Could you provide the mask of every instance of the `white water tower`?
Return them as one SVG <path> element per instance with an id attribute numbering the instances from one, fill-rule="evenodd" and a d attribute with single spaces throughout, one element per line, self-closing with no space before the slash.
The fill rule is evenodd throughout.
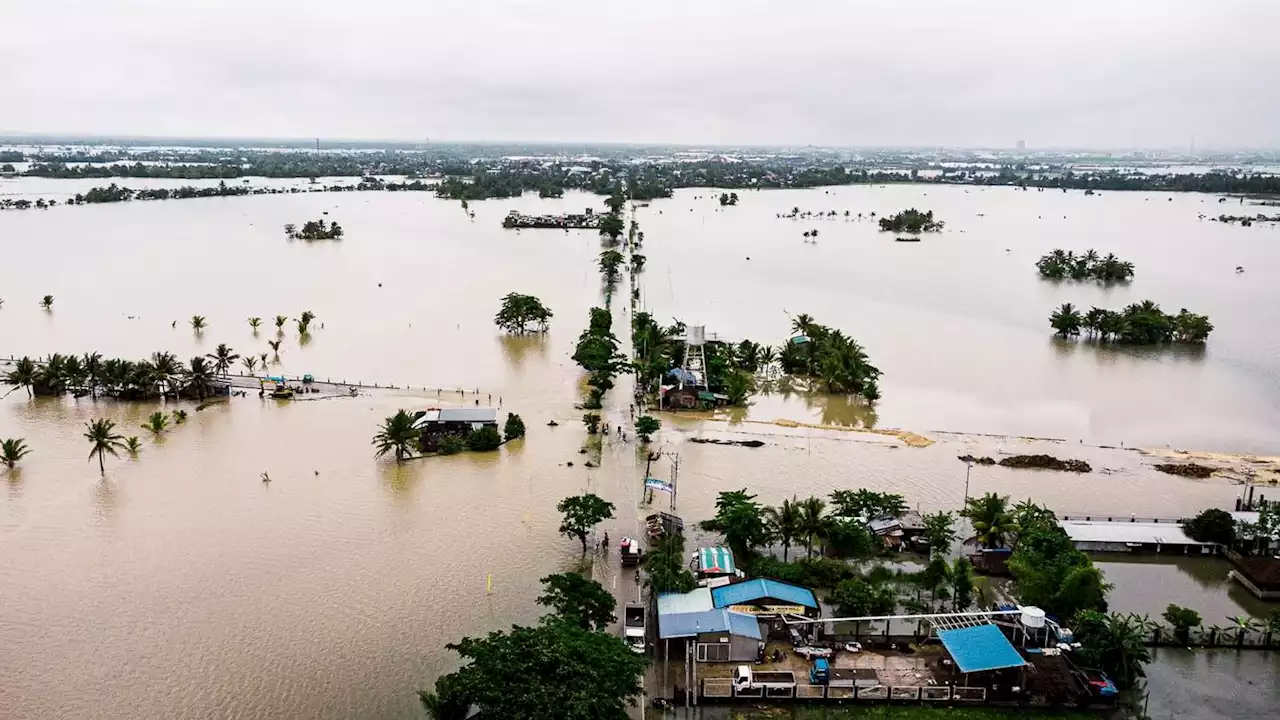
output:
<path id="1" fill-rule="evenodd" d="M 705 349 L 706 337 L 705 326 L 688 326 L 686 334 L 686 347 L 684 365 L 684 369 L 694 377 L 696 386 L 706 387 L 705 364 Z"/>
<path id="2" fill-rule="evenodd" d="M 1030 636 L 1038 639 L 1045 628 L 1046 622 L 1046 616 L 1045 611 L 1037 607 L 1031 606 L 1022 606 L 1021 611 L 1020 622 L 1022 626 L 1024 638 L 1023 646 L 1025 647 L 1027 637 Z"/>

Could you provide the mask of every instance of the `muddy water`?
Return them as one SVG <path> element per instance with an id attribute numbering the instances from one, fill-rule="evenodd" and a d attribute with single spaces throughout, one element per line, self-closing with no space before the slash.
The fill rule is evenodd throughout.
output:
<path id="1" fill-rule="evenodd" d="M 4 562 L 0 564 L 0 715 L 16 717 L 417 717 L 413 692 L 457 662 L 443 643 L 534 618 L 537 577 L 575 565 L 580 551 L 557 533 L 556 501 L 590 488 L 620 504 L 618 534 L 635 526 L 638 471 L 635 445 L 608 440 L 598 471 L 581 463 L 580 376 L 568 355 L 600 288 L 591 233 L 505 232 L 498 224 L 508 209 L 548 212 L 598 204 L 591 196 L 474 203 L 475 217 L 424 194 L 261 196 L 0 213 L 0 237 L 13 251 L 0 269 L 0 355 L 83 351 L 138 357 L 163 348 L 187 358 L 225 342 L 241 352 L 265 352 L 274 327 L 253 335 L 244 318 L 315 311 L 321 324 L 305 344 L 289 329 L 276 371 L 468 392 L 393 394 L 286 404 L 243 398 L 199 412 L 134 458 L 109 459 L 106 479 L 84 458 L 83 421 L 103 415 L 135 428 L 155 407 L 97 401 L 29 401 L 21 390 L 0 401 L 0 437 L 24 436 L 35 452 L 4 479 L 0 518 Z M 785 337 L 787 309 L 851 330 L 886 372 L 883 401 L 871 419 L 864 408 L 820 396 L 763 397 L 744 417 L 1081 438 L 1075 445 L 995 437 L 932 434 L 939 443 L 921 450 L 865 433 L 667 418 L 659 449 L 681 455 L 677 510 L 688 519 L 707 515 L 719 490 L 748 486 L 767 501 L 847 487 L 894 489 L 925 509 L 956 506 L 964 492 L 963 452 L 1050 452 L 1089 459 L 1096 472 L 1081 476 L 974 467 L 969 490 L 1035 498 L 1064 511 L 1171 515 L 1231 501 L 1235 486 L 1158 475 L 1138 453 L 1092 447 L 1106 441 L 1264 451 L 1277 426 L 1274 356 L 1246 306 L 1276 292 L 1263 282 L 1270 232 L 1196 223 L 1197 198 L 1144 203 L 1140 195 L 1064 199 L 948 189 L 862 189 L 880 204 L 806 193 L 747 194 L 743 205 L 723 212 L 689 192 L 639 212 L 646 234 L 645 300 L 661 316 L 675 314 L 731 336 Z M 1135 294 L 1209 313 L 1219 329 L 1204 356 L 1146 358 L 1056 348 L 1042 331 L 1048 306 L 1103 291 L 1032 283 L 1034 255 L 1078 236 L 1139 264 L 1134 289 L 1109 291 L 1116 306 Z M 523 415 L 530 437 L 493 455 L 394 463 L 373 461 L 369 440 L 379 420 L 400 407 L 473 404 L 477 399 Z M 792 205 L 883 210 L 929 203 L 949 222 L 948 234 L 915 246 L 894 245 L 865 224 L 822 221 L 818 246 L 800 244 L 801 225 L 772 217 Z M 537 294 L 556 312 L 546 338 L 501 339 L 490 324 L 502 293 Z M 342 243 L 288 243 L 280 227 L 327 213 L 348 230 Z M 1023 208 L 1001 221 L 998 208 L 1067 203 L 1075 223 L 1042 236 Z M 1215 262 L 1248 265 L 1249 272 L 1180 285 L 1178 279 Z M 765 439 L 759 449 L 690 444 L 692 434 Z M 210 319 L 201 337 L 183 324 L 194 313 Z M 711 265 L 730 245 L 748 261 Z M 1178 248 L 1138 250 L 1139 234 Z M 0 184 L 1 192 L 30 192 L 35 180 Z M 44 293 L 57 297 L 51 313 L 35 306 Z M 666 457 L 653 474 L 670 474 Z"/>

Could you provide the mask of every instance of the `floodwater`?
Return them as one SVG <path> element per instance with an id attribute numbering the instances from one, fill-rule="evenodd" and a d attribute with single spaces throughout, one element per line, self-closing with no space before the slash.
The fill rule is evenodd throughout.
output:
<path id="1" fill-rule="evenodd" d="M 502 230 L 499 222 L 509 209 L 545 213 L 600 205 L 593 195 L 471 203 L 476 217 L 424 193 L 341 193 L 149 202 L 0 213 L 0 235 L 9 250 L 0 271 L 0 356 L 94 351 L 137 359 L 161 349 L 189 359 L 225 341 L 239 352 L 267 352 L 273 326 L 253 334 L 244 318 L 315 311 L 318 323 L 305 344 L 288 328 L 275 372 L 432 389 L 293 403 L 237 398 L 198 413 L 154 442 L 138 426 L 155 407 L 89 400 L 29 400 L 21 389 L 0 400 L 0 437 L 24 437 L 34 452 L 0 484 L 0 717 L 419 717 L 414 691 L 457 665 L 444 643 L 537 618 L 537 578 L 578 564 L 577 542 L 556 534 L 558 500 L 588 488 L 619 504 L 613 537 L 634 529 L 642 470 L 634 443 L 606 440 L 600 469 L 584 468 L 580 373 L 568 356 L 600 289 L 592 233 Z M 1261 332 L 1280 291 L 1266 276 L 1280 258 L 1275 231 L 1196 221 L 1196 211 L 1220 212 L 1210 196 L 1057 195 L 977 188 L 893 187 L 750 193 L 728 210 L 690 190 L 639 210 L 648 265 L 640 280 L 647 308 L 732 337 L 779 343 L 787 336 L 787 313 L 807 312 L 858 337 L 885 375 L 875 413 L 839 397 L 770 395 L 728 421 L 665 417 L 653 474 L 667 476 L 679 454 L 677 511 L 690 521 L 708 516 L 719 490 L 750 487 L 766 502 L 854 487 L 894 490 L 924 509 L 955 508 L 964 495 L 965 469 L 957 453 L 1041 452 L 1089 459 L 1096 471 L 1082 476 L 975 466 L 969 490 L 1033 498 L 1063 512 L 1179 515 L 1230 502 L 1239 489 L 1223 480 L 1197 481 L 1155 473 L 1140 453 L 1096 447 L 1108 443 L 1274 453 L 1280 418 L 1275 334 Z M 1053 343 L 1044 317 L 1060 301 L 1119 306 L 1144 297 L 1208 313 L 1218 327 L 1204 353 L 1144 354 Z M 380 420 L 400 407 L 472 404 L 478 399 L 523 415 L 530 436 L 495 453 L 394 463 L 374 460 L 369 442 Z M 1139 267 L 1131 288 L 1041 284 L 1031 263 L 1052 246 L 1115 252 Z M 869 221 L 775 219 L 791 206 L 866 212 L 928 206 L 949 223 L 946 233 L 908 246 L 876 232 Z M 537 295 L 556 313 L 546 337 L 503 339 L 491 325 L 500 297 L 511 290 Z M 139 458 L 109 458 L 105 480 L 86 456 L 83 422 L 108 416 L 145 441 Z M 909 428 L 939 441 L 928 448 L 907 448 L 890 436 L 769 424 L 779 416 L 805 422 Z M 281 228 L 327 213 L 348 231 L 342 242 L 287 242 Z M 101 181 L 0 180 L 0 193 L 80 192 Z M 764 438 L 759 449 L 691 444 L 694 435 Z M 606 560 L 595 574 L 624 598 L 635 587 Z M 625 426 L 625 387 L 610 397 L 606 415 Z M 184 324 L 195 313 L 209 318 L 201 337 Z M 800 243 L 808 226 L 821 229 L 818 245 Z M 51 313 L 36 306 L 45 293 L 56 297 Z M 1019 435 L 1067 438 L 1067 442 L 1028 441 Z M 184 182 L 125 181 L 131 188 Z"/>

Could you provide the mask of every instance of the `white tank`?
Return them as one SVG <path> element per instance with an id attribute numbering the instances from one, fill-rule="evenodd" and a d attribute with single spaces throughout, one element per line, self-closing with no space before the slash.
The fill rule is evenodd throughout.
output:
<path id="1" fill-rule="evenodd" d="M 1021 609 L 1021 622 L 1025 627 L 1032 628 L 1044 628 L 1046 621 L 1045 612 L 1040 608 L 1032 606 L 1026 606 Z"/>
<path id="2" fill-rule="evenodd" d="M 705 344 L 705 326 L 688 326 L 688 336 L 687 345 L 700 346 Z"/>

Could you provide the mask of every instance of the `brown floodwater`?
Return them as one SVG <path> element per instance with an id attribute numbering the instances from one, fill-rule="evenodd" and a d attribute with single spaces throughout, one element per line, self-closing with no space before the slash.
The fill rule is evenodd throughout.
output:
<path id="1" fill-rule="evenodd" d="M 0 437 L 23 436 L 34 451 L 0 485 L 0 717 L 419 717 L 414 691 L 457 664 L 446 642 L 535 619 L 538 577 L 576 566 L 581 549 L 557 533 L 557 500 L 588 488 L 619 504 L 612 537 L 635 528 L 643 467 L 634 443 L 606 440 L 600 469 L 584 468 L 580 373 L 569 357 L 590 305 L 600 303 L 597 239 L 589 232 L 505 231 L 498 225 L 508 209 L 548 212 L 600 205 L 595 196 L 476 202 L 472 220 L 455 204 L 417 193 L 341 193 L 118 204 L 0 213 L 0 236 L 9 249 L 0 270 L 0 356 L 94 351 L 136 359 L 163 349 L 188 359 L 225 341 L 239 352 L 267 352 L 273 326 L 253 333 L 244 319 L 314 311 L 319 319 L 306 344 L 288 328 L 275 372 L 433 388 L 286 404 L 246 397 L 208 408 L 154 441 L 138 426 L 157 405 L 88 400 L 29 400 L 21 389 L 0 400 Z M 665 417 L 654 475 L 669 476 L 674 453 L 680 457 L 678 512 L 692 521 L 709 515 L 718 491 L 748 486 L 766 502 L 854 487 L 894 490 L 922 509 L 955 508 L 964 494 L 965 467 L 955 455 L 1042 451 L 1090 460 L 1096 471 L 1082 476 L 975 466 L 969 490 L 1029 497 L 1062 511 L 1179 515 L 1230 502 L 1239 489 L 1221 480 L 1197 481 L 1155 473 L 1140 453 L 1096 447 L 1116 443 L 1275 453 L 1280 417 L 1277 340 L 1264 328 L 1280 291 L 1265 278 L 1280 256 L 1274 231 L 1196 221 L 1196 211 L 1218 212 L 1209 196 L 1071 195 L 957 188 L 897 187 L 746 193 L 740 206 L 723 210 L 691 190 L 637 211 L 646 239 L 643 301 L 661 318 L 679 317 L 730 337 L 777 343 L 787 337 L 787 313 L 807 312 L 858 337 L 885 375 L 875 412 L 846 399 L 800 393 L 771 395 L 721 421 Z M 1217 328 L 1204 353 L 1140 353 L 1055 344 L 1043 319 L 1058 302 L 1119 305 L 1144 297 L 1210 314 Z M 530 436 L 495 453 L 395 463 L 373 459 L 370 439 L 381 419 L 398 409 L 473 403 L 480 400 L 523 415 Z M 1138 265 L 1138 279 L 1127 288 L 1057 285 L 1036 280 L 1033 259 L 1054 246 L 1115 252 Z M 908 246 L 876 232 L 869 221 L 776 219 L 792 206 L 881 213 L 910 205 L 933 208 L 949 224 L 945 233 Z M 556 313 L 546 337 L 503 338 L 491 324 L 500 297 L 511 290 L 537 295 Z M 106 416 L 145 441 L 138 458 L 109 458 L 105 479 L 87 459 L 83 423 Z M 927 448 L 907 448 L 890 436 L 770 424 L 776 417 L 822 424 L 907 428 L 939 441 Z M 348 230 L 342 242 L 287 242 L 281 228 L 326 213 Z M 100 182 L 0 180 L 0 192 L 49 196 L 80 191 Z M 625 598 L 635 586 L 606 561 L 595 574 Z M 698 435 L 765 440 L 755 449 L 688 443 Z M 609 399 L 606 419 L 625 421 L 625 387 Z M 209 318 L 199 337 L 184 322 L 195 313 Z M 1107 568 L 1121 598 L 1128 570 Z M 802 244 L 800 232 L 819 227 L 818 245 Z M 1176 573 L 1135 579 L 1177 585 Z M 36 306 L 45 293 L 56 297 L 52 312 Z M 617 306 L 614 324 L 625 326 L 628 308 Z M 1018 435 L 1066 438 L 1067 442 L 1029 441 Z"/>

